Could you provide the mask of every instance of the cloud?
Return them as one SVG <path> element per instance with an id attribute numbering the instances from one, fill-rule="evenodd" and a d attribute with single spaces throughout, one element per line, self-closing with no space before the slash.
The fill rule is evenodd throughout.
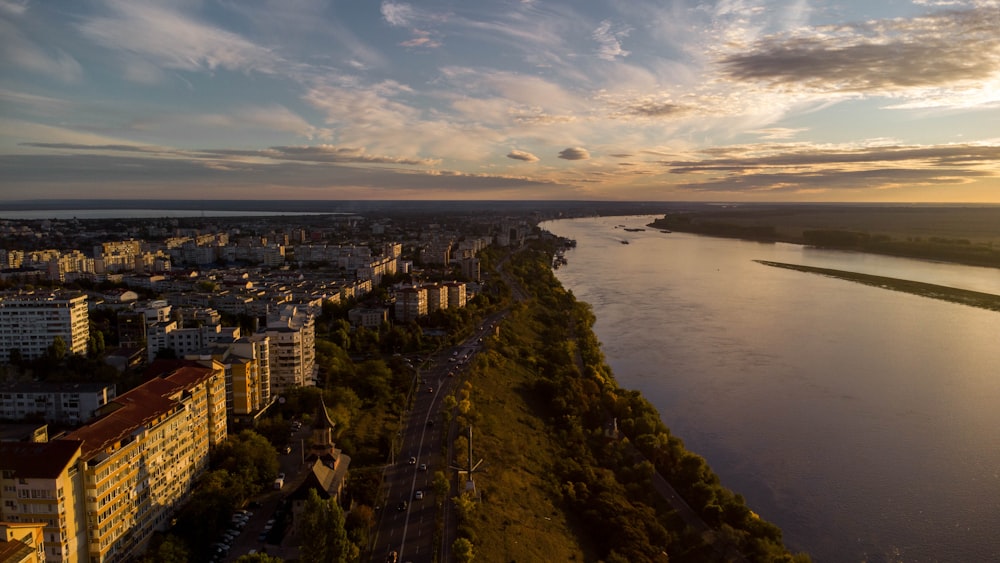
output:
<path id="1" fill-rule="evenodd" d="M 533 162 L 540 161 L 538 157 L 528 152 L 517 150 L 511 150 L 506 156 L 511 159 L 520 160 L 528 162 Z"/>
<path id="2" fill-rule="evenodd" d="M 381 4 L 380 10 L 384 20 L 392 26 L 397 27 L 408 27 L 414 19 L 414 10 L 412 6 L 404 3 L 392 2 L 386 1 Z"/>
<path id="3" fill-rule="evenodd" d="M 620 39 L 629 35 L 632 29 L 627 27 L 614 30 L 610 21 L 604 20 L 593 32 L 592 36 L 598 44 L 598 54 L 599 58 L 610 61 L 614 60 L 618 57 L 626 57 L 631 53 L 621 47 Z"/>
<path id="4" fill-rule="evenodd" d="M 568 160 L 586 160 L 590 158 L 590 155 L 587 149 L 580 147 L 574 147 L 570 148 L 567 148 L 561 151 L 557 157 Z"/>
<path id="5" fill-rule="evenodd" d="M 252 71 L 270 74 L 276 72 L 282 61 L 270 48 L 260 46 L 232 32 L 201 22 L 161 5 L 127 0 L 115 0 L 108 2 L 112 15 L 84 18 L 78 27 L 83 36 L 110 50 L 137 57 L 163 68 L 193 72 L 220 69 L 239 71 Z"/>
<path id="6" fill-rule="evenodd" d="M 327 163 L 283 162 L 227 162 L 90 154 L 82 155 L 0 155 L 0 176 L 5 178 L 5 198 L 37 198 L 40 191 L 45 191 L 47 197 L 80 197 L 97 189 L 111 197 L 126 197 L 131 199 L 158 198 L 169 192 L 174 198 L 247 198 L 249 186 L 265 187 L 268 198 L 283 193 L 290 198 L 339 198 L 356 199 L 379 198 L 486 198 L 550 199 L 573 197 L 575 188 L 563 184 L 521 177 L 484 174 L 470 174 L 457 171 L 421 171 L 349 166 Z"/>
<path id="7" fill-rule="evenodd" d="M 43 47 L 23 33 L 18 27 L 5 19 L 0 18 L 0 59 L 27 71 L 52 77 L 64 82 L 76 83 L 83 78 L 83 68 L 75 58 L 63 50 L 57 47 Z"/>
<path id="8" fill-rule="evenodd" d="M 345 163 L 394 164 L 432 166 L 439 164 L 440 160 L 430 159 L 422 159 L 373 155 L 366 153 L 365 149 L 357 147 L 343 147 L 328 145 L 318 145 L 316 146 L 279 146 L 271 147 L 260 154 L 269 158 L 281 160 L 295 160 L 312 162 Z"/>
<path id="9" fill-rule="evenodd" d="M 408 47 L 413 47 L 436 48 L 442 46 L 441 42 L 432 38 L 429 32 L 418 30 L 414 30 L 414 37 L 411 39 L 400 43 L 401 46 Z"/>
<path id="10" fill-rule="evenodd" d="M 947 11 L 909 19 L 901 18 L 835 26 L 825 26 L 797 32 L 771 35 L 744 45 L 736 45 L 717 61 L 724 75 L 736 81 L 766 83 L 776 88 L 815 92 L 920 97 L 928 90 L 947 89 L 966 91 L 994 88 L 1000 79 L 1000 36 L 997 32 L 997 7 L 985 5 L 972 9 Z M 1000 95 L 995 91 L 991 101 L 1000 100 Z"/>
<path id="11" fill-rule="evenodd" d="M 417 166 L 435 166 L 441 162 L 433 159 L 420 159 L 369 154 L 364 148 L 327 145 L 299 146 L 275 146 L 260 150 L 232 149 L 205 149 L 189 150 L 147 146 L 120 144 L 51 143 L 43 142 L 25 142 L 18 145 L 27 147 L 60 150 L 108 152 L 126 152 L 155 154 L 173 158 L 214 160 L 219 159 L 244 159 L 248 158 L 285 161 L 297 161 L 317 163 L 351 163 L 408 165 Z"/>
<path id="12" fill-rule="evenodd" d="M 124 152 L 141 152 L 145 153 L 156 152 L 161 152 L 162 149 L 132 145 L 117 144 L 93 145 L 74 143 L 56 143 L 34 142 L 19 143 L 20 146 L 61 150 L 111 151 Z"/>
<path id="13" fill-rule="evenodd" d="M 698 191 L 756 192 L 761 191 L 794 193 L 803 190 L 843 190 L 900 189 L 919 186 L 964 184 L 980 178 L 1000 176 L 1000 145 L 963 144 L 928 146 L 889 145 L 853 148 L 824 148 L 801 144 L 789 145 L 760 145 L 725 147 L 703 152 L 716 157 L 699 160 L 669 161 L 664 163 L 671 173 L 684 176 L 699 175 L 706 179 L 681 183 L 680 188 Z"/>
<path id="14" fill-rule="evenodd" d="M 631 115 L 645 117 L 665 117 L 682 115 L 688 113 L 689 108 L 669 102 L 639 101 L 627 107 L 626 112 Z"/>
<path id="15" fill-rule="evenodd" d="M 805 128 L 770 127 L 772 128 L 765 128 L 749 131 L 749 133 L 757 135 L 766 140 L 782 140 L 789 139 L 806 130 Z"/>

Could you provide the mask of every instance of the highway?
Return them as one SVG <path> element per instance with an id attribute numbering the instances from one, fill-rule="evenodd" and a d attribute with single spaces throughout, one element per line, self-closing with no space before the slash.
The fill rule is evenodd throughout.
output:
<path id="1" fill-rule="evenodd" d="M 428 563 L 445 558 L 435 556 L 435 527 L 438 499 L 433 487 L 433 476 L 436 471 L 445 471 L 454 488 L 454 472 L 448 468 L 449 462 L 444 453 L 455 432 L 444 424 L 441 415 L 443 399 L 459 385 L 467 367 L 481 347 L 480 342 L 506 314 L 497 313 L 487 318 L 461 345 L 443 349 L 422 361 L 414 377 L 411 406 L 404 418 L 397 449 L 384 470 L 382 497 L 384 501 L 379 509 L 378 522 L 372 553 L 372 562 Z M 450 546 L 449 539 L 453 534 L 446 524 L 442 550 Z M 448 499 L 440 499 L 446 510 Z"/>

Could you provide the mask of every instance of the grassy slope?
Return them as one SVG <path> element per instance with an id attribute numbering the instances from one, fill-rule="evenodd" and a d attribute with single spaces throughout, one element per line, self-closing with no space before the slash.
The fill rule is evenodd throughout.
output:
<path id="1" fill-rule="evenodd" d="M 484 471 L 476 476 L 477 486 L 483 497 L 483 503 L 476 508 L 471 524 L 475 534 L 476 562 L 533 561 L 593 561 L 595 557 L 585 538 L 578 537 L 562 508 L 557 484 L 553 479 L 553 464 L 561 448 L 540 418 L 541 407 L 531 396 L 529 383 L 534 377 L 527 368 L 515 361 L 508 361 L 495 351 L 479 356 L 471 372 L 473 413 L 470 418 L 474 425 L 474 457 L 484 459 Z"/>

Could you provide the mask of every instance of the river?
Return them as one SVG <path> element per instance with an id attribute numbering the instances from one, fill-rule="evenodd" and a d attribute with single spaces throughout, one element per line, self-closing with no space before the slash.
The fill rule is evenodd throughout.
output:
<path id="1" fill-rule="evenodd" d="M 786 544 L 794 551 L 808 551 L 816 562 L 1000 561 L 1000 317 L 998 313 L 816 275 L 760 265 L 758 259 L 863 272 L 1000 294 L 1000 271 L 932 262 L 658 231 L 628 232 L 615 226 L 644 227 L 652 217 L 605 217 L 546 222 L 543 229 L 578 241 L 556 276 L 577 298 L 592 305 L 596 317 L 595 332 L 621 387 L 640 390 L 689 449 L 705 457 L 726 486 L 743 495 L 751 508 L 783 529 Z"/>

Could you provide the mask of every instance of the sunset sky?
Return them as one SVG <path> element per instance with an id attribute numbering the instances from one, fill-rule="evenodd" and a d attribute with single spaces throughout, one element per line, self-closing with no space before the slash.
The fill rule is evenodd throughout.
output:
<path id="1" fill-rule="evenodd" d="M 0 0 L 0 200 L 73 198 L 350 199 L 560 199 L 749 201 L 1000 202 L 1000 0 L 563 0 L 451 1 L 303 0 L 84 0 L 64 1 Z"/>

